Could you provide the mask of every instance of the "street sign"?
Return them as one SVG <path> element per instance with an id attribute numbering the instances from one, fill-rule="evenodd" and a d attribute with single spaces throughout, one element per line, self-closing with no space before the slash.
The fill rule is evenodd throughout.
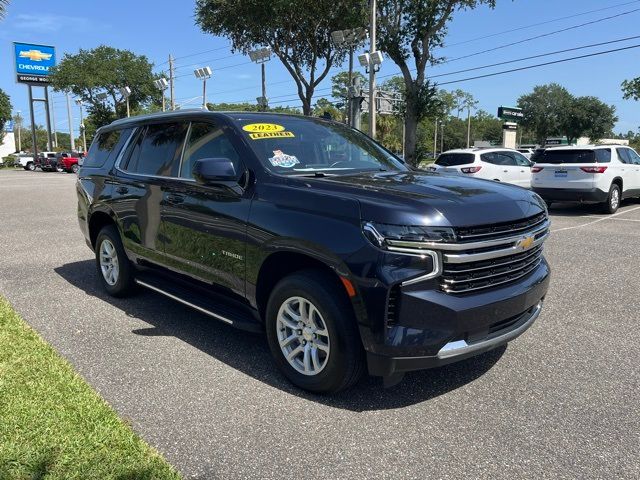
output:
<path id="1" fill-rule="evenodd" d="M 508 121 L 514 121 L 516 122 L 524 119 L 524 114 L 521 108 L 513 107 L 508 107 L 500 106 L 498 110 L 498 114 L 497 116 L 503 120 Z"/>
<path id="2" fill-rule="evenodd" d="M 49 77 L 51 67 L 55 66 L 56 62 L 55 47 L 49 46 L 26 43 L 14 42 L 14 51 L 16 75 L 17 83 L 25 83 L 35 85 L 45 85 L 49 84 Z"/>

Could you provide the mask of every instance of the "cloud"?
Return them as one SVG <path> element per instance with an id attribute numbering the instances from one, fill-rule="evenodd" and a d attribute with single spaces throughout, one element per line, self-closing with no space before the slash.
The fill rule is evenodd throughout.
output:
<path id="1" fill-rule="evenodd" d="M 27 31 L 34 31 L 51 33 L 60 31 L 64 28 L 73 27 L 76 32 L 81 30 L 85 31 L 87 26 L 92 24 L 87 17 L 81 17 L 43 13 L 38 15 L 26 14 L 17 14 L 11 21 L 11 27 L 18 30 Z"/>

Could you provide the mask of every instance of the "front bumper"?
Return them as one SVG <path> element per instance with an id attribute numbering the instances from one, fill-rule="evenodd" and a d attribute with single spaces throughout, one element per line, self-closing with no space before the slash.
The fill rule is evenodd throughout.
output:
<path id="1" fill-rule="evenodd" d="M 503 345 L 525 332 L 538 318 L 550 282 L 550 270 L 544 259 L 533 272 L 517 282 L 504 287 L 466 295 L 451 295 L 438 290 L 436 282 L 402 288 L 398 298 L 398 311 L 396 325 L 387 325 L 385 335 L 377 341 L 366 344 L 369 374 L 386 377 L 409 371 L 436 367 L 474 356 Z"/>
<path id="2" fill-rule="evenodd" d="M 576 189 L 554 188 L 540 188 L 534 187 L 533 191 L 539 195 L 545 200 L 550 201 L 563 201 L 570 202 L 593 203 L 603 203 L 607 201 L 608 196 L 608 192 L 596 188 L 590 189 Z"/>
<path id="3" fill-rule="evenodd" d="M 505 344 L 523 334 L 535 321 L 541 313 L 543 301 L 541 300 L 538 304 L 529 309 L 518 317 L 516 321 L 503 331 L 469 343 L 465 339 L 451 341 L 444 345 L 435 356 L 403 357 L 385 357 L 367 352 L 369 370 L 372 375 L 387 376 L 410 371 L 432 368 L 441 366 L 463 360 L 489 351 Z"/>

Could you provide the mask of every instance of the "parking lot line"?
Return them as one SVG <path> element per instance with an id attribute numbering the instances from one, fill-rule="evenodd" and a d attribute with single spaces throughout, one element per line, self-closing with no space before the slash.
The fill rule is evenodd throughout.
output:
<path id="1" fill-rule="evenodd" d="M 607 220 L 615 220 L 615 217 L 638 210 L 640 206 L 632 209 L 627 210 L 605 217 L 598 218 L 598 219 L 591 222 L 587 222 L 587 223 L 575 226 L 565 227 L 557 229 L 552 229 L 550 232 L 555 233 L 563 231 L 576 229 L 592 225 Z M 588 216 L 591 217 L 593 216 Z"/>

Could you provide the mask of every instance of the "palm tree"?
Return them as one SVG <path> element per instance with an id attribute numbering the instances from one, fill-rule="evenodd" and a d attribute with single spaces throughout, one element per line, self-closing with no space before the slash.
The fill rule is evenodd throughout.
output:
<path id="1" fill-rule="evenodd" d="M 6 14 L 6 10 L 9 4 L 9 0 L 0 0 L 0 19 L 2 19 L 4 18 Z"/>

